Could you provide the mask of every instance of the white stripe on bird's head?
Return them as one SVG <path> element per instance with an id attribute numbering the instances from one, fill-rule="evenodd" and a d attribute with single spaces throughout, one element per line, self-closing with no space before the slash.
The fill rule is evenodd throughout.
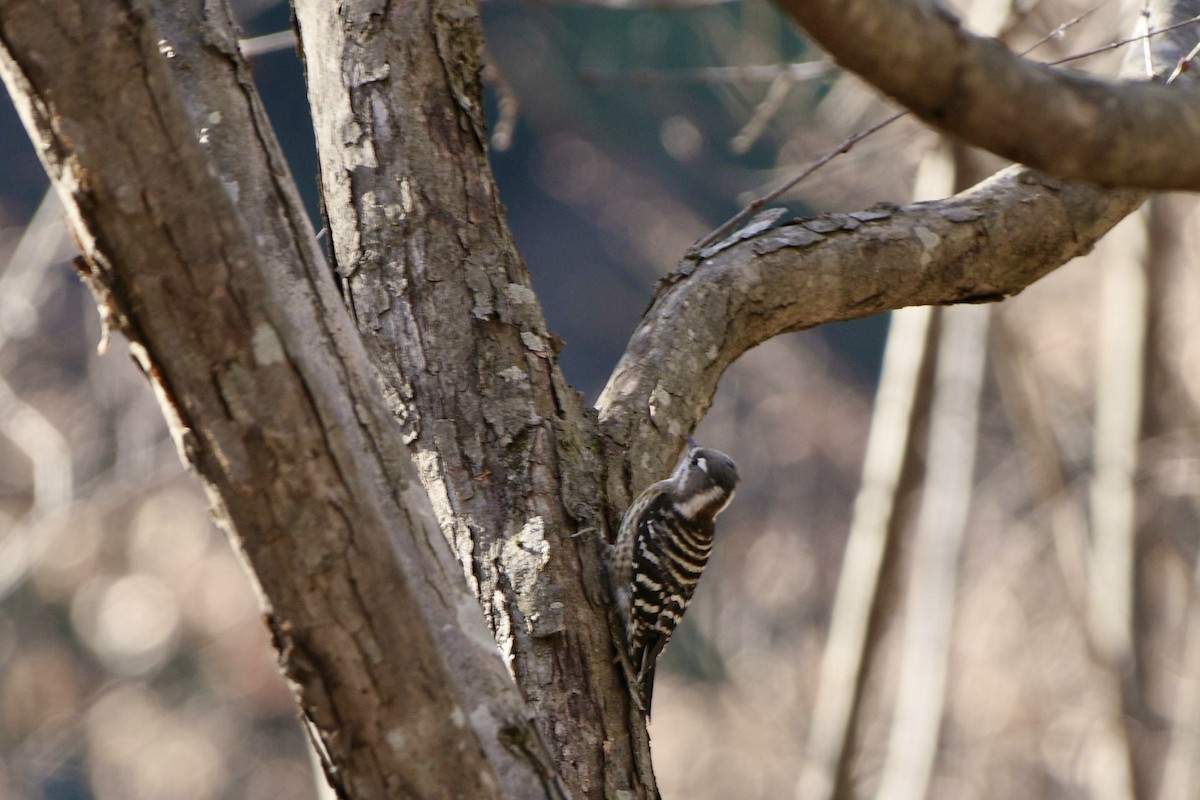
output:
<path id="1" fill-rule="evenodd" d="M 714 513 L 713 516 L 723 510 L 733 495 L 720 486 L 714 486 L 704 491 L 700 492 L 678 504 L 679 512 L 688 519 L 693 519 L 701 512 L 723 498 L 724 500 Z"/>

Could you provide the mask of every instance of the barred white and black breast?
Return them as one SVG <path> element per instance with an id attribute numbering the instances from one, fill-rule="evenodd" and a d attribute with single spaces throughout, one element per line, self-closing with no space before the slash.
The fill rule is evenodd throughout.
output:
<path id="1" fill-rule="evenodd" d="M 715 518 L 730 502 L 739 480 L 735 463 L 722 452 L 692 447 L 669 478 L 651 485 L 634 500 L 622 521 L 610 567 L 617 608 L 626 636 L 627 652 L 648 709 L 652 690 L 654 665 L 689 604 L 712 549 Z"/>

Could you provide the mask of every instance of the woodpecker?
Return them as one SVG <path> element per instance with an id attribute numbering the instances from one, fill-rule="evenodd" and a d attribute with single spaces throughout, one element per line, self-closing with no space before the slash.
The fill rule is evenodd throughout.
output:
<path id="1" fill-rule="evenodd" d="M 637 496 L 624 516 L 610 558 L 610 581 L 626 649 L 621 660 L 633 690 L 649 713 L 656 661 L 682 617 L 708 559 L 712 547 L 715 517 L 728 505 L 740 480 L 735 463 L 721 452 L 692 445 L 669 478 L 650 485 Z"/>

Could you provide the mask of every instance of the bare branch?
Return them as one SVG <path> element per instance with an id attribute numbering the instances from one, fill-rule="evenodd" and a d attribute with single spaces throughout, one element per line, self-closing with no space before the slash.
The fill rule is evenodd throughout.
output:
<path id="1" fill-rule="evenodd" d="M 1200 189 L 1200 152 L 1190 145 L 1200 133 L 1200 101 L 1195 87 L 1167 87 L 1150 83 L 1103 80 L 1060 71 L 1017 57 L 996 40 L 970 34 L 941 4 L 912 0 L 780 0 L 780 5 L 840 63 L 904 105 L 927 122 L 1001 156 L 1063 177 L 1092 181 L 1103 185 L 1159 189 Z M 1200 3 L 1158 1 L 1159 8 L 1174 5 L 1182 12 L 1173 21 L 1198 15 Z M 1157 59 L 1154 66 L 1158 75 L 1171 71 L 1182 53 Z M 1194 29 L 1184 51 L 1196 42 Z M 1159 12 L 1156 27 L 1165 27 Z"/>
<path id="2" fill-rule="evenodd" d="M 1131 192 L 1104 193 L 1091 187 L 1063 183 L 1014 167 L 965 192 L 943 201 L 840 215 L 827 215 L 770 231 L 699 262 L 686 261 L 664 281 L 597 404 L 607 432 L 624 446 L 634 486 L 641 486 L 663 472 L 689 432 L 706 411 L 723 369 L 743 352 L 774 335 L 911 305 L 993 301 L 1019 292 L 1036 279 L 1092 247 L 1099 238 L 1141 202 L 1142 195 Z"/>
<path id="3" fill-rule="evenodd" d="M 769 85 L 766 95 L 756 106 L 751 116 L 730 142 L 730 148 L 734 153 L 745 154 L 758 141 L 770 123 L 778 113 L 793 85 L 793 80 L 788 73 L 781 72 Z"/>
<path id="4" fill-rule="evenodd" d="M 1142 439 L 1144 464 L 1139 469 L 1139 491 L 1149 493 L 1151 514 L 1171 502 L 1172 491 L 1155 479 L 1161 463 L 1145 450 L 1148 438 L 1179 438 L 1184 452 L 1194 452 L 1198 408 L 1189 386 L 1196 373 L 1181 356 L 1196 344 L 1196 331 L 1191 303 L 1196 293 L 1184 288 L 1195 275 L 1194 252 L 1189 236 L 1177 235 L 1189 229 L 1196 206 L 1194 197 L 1156 198 L 1148 215 L 1149 342 L 1146 370 L 1147 384 Z M 1170 723 L 1170 740 L 1160 772 L 1157 800 L 1186 800 L 1200 796 L 1200 566 L 1195 559 L 1195 535 L 1200 508 L 1195 491 L 1184 494 L 1178 513 L 1169 517 L 1167 539 L 1178 547 L 1185 542 L 1192 572 L 1186 594 L 1186 611 L 1171 644 L 1175 668 L 1169 671 L 1172 687 L 1165 702 Z M 1139 563 L 1139 599 L 1135 626 L 1155 618 L 1147 600 L 1150 572 Z M 1138 515 L 1144 542 L 1163 526 Z M 1157 677 L 1146 660 L 1148 682 Z M 1149 560 L 1144 546 L 1138 549 L 1142 559 Z M 1143 646 L 1151 637 L 1143 633 Z"/>

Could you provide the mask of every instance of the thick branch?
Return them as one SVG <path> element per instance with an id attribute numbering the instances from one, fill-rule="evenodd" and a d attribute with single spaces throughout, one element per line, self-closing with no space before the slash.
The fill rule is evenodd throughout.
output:
<path id="1" fill-rule="evenodd" d="M 175 4 L 160 33 L 141 4 L 109 0 L 48 4 L 30 0 L 0 0 L 0 72 L 65 203 L 87 263 L 84 273 L 107 319 L 124 333 L 157 391 L 182 454 L 205 480 L 216 511 L 255 572 L 284 669 L 296 687 L 304 713 L 336 768 L 330 775 L 355 800 L 398 796 L 542 796 L 544 778 L 525 752 L 507 746 L 526 739 L 525 713 L 443 538 L 370 373 L 368 362 L 320 258 L 285 167 L 239 56 L 225 9 L 210 3 Z M 190 86 L 192 122 L 182 104 L 172 69 Z M 197 139 L 198 130 L 222 169 L 221 179 Z M 203 7 L 217 8 L 202 24 Z"/>
<path id="2" fill-rule="evenodd" d="M 723 370 L 746 350 L 776 335 L 911 305 L 993 301 L 1017 293 L 1053 269 L 1090 250 L 1094 243 L 1145 198 L 1134 191 L 1104 191 L 1092 185 L 1062 182 L 1016 166 L 950 199 L 893 209 L 877 209 L 850 215 L 829 215 L 766 232 L 700 261 L 686 260 L 661 286 L 597 403 L 604 431 L 617 442 L 634 487 L 644 486 L 664 472 L 688 434 L 708 408 Z M 1179 30 L 1151 40 L 1158 62 L 1173 63 L 1189 51 L 1195 41 Z M 1154 28 L 1200 13 L 1200 0 L 1162 1 L 1155 5 Z"/>
<path id="3" fill-rule="evenodd" d="M 1087 180 L 1104 185 L 1153 189 L 1200 189 L 1200 150 L 1193 146 L 1200 134 L 1200 91 L 1193 86 L 1165 86 L 1143 82 L 1107 81 L 1056 69 L 1016 56 L 997 40 L 972 35 L 938 3 L 927 0 L 778 0 L 781 7 L 839 62 L 935 126 L 998 155 L 1065 178 Z M 1159 54 L 1154 61 L 1156 73 L 1170 72 L 1188 49 Z M 1200 3 L 1179 3 L 1188 9 L 1173 22 L 1200 14 Z M 1185 29 L 1194 45 L 1197 26 Z M 1166 27 L 1165 16 L 1160 14 L 1154 28 Z"/>
<path id="4" fill-rule="evenodd" d="M 849 215 L 830 215 L 773 230 L 698 263 L 686 262 L 661 287 L 598 402 L 605 430 L 625 444 L 636 486 L 661 473 L 682 439 L 707 410 L 723 369 L 745 351 L 775 335 L 912 305 L 994 301 L 1017 293 L 1038 278 L 1089 249 L 1109 229 L 1141 203 L 1142 195 L 1132 192 L 1110 193 L 1041 177 L 1021 168 L 1013 168 L 948 200 Z"/>

